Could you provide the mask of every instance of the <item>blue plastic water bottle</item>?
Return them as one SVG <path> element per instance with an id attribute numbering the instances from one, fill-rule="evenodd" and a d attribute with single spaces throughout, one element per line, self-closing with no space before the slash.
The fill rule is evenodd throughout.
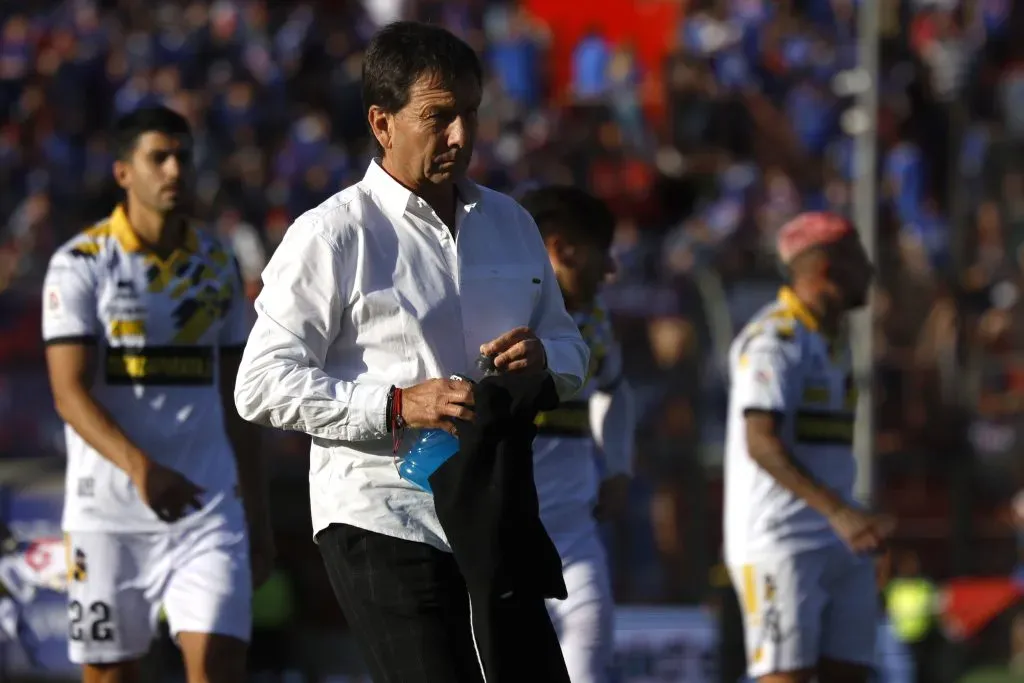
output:
<path id="1" fill-rule="evenodd" d="M 437 468 L 458 451 L 459 447 L 458 439 L 442 429 L 431 429 L 421 432 L 420 437 L 401 461 L 398 468 L 401 477 L 432 494 L 429 478 Z"/>
<path id="2" fill-rule="evenodd" d="M 418 439 L 402 459 L 398 467 L 399 474 L 403 478 L 429 493 L 433 493 L 428 479 L 440 466 L 459 450 L 460 445 L 458 439 L 446 431 L 439 429 L 422 430 Z M 496 373 L 492 359 L 481 355 L 476 364 L 485 377 Z M 459 375 L 451 375 L 450 379 L 472 382 L 469 378 Z"/>

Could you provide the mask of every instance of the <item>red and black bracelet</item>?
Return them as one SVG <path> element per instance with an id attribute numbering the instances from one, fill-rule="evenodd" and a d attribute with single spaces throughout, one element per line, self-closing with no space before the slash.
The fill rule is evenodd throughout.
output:
<path id="1" fill-rule="evenodd" d="M 402 438 L 402 433 L 405 426 L 405 422 L 402 416 L 402 389 L 392 385 L 389 391 L 387 399 L 386 410 L 386 420 L 387 426 L 392 435 L 393 441 L 393 453 L 396 457 Z"/>

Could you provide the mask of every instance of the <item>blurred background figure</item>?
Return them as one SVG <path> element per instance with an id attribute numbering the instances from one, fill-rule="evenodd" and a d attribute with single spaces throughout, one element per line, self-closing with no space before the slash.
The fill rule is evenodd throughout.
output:
<path id="1" fill-rule="evenodd" d="M 912 550 L 901 550 L 896 553 L 894 575 L 885 588 L 885 604 L 889 622 L 897 639 L 909 649 L 912 654 L 915 670 L 915 682 L 944 681 L 941 669 L 942 660 L 941 655 L 942 638 L 936 617 L 939 607 L 937 586 L 923 575 L 918 555 Z"/>

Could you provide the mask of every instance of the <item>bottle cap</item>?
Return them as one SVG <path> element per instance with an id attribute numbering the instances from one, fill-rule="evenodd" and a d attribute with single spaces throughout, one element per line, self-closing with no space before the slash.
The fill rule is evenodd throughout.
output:
<path id="1" fill-rule="evenodd" d="M 498 374 L 498 372 L 494 364 L 494 358 L 481 354 L 476 361 L 476 368 L 482 373 L 484 377 L 492 376 Z"/>

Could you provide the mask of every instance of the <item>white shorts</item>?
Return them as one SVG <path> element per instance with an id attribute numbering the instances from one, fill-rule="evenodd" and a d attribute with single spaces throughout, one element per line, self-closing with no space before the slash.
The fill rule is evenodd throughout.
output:
<path id="1" fill-rule="evenodd" d="M 613 661 L 614 609 L 606 552 L 596 531 L 581 537 L 563 553 L 563 574 L 568 594 L 566 600 L 547 600 L 548 611 L 553 625 L 558 635 L 571 683 L 603 683 L 608 682 Z"/>
<path id="2" fill-rule="evenodd" d="M 878 616 L 878 595 L 873 559 L 854 555 L 841 544 L 818 550 L 760 559 L 744 565 L 730 566 L 729 570 L 744 617 L 748 675 L 755 679 L 769 674 L 815 668 L 821 658 L 871 666 L 875 665 Z"/>
<path id="3" fill-rule="evenodd" d="M 69 575 L 69 659 L 76 664 L 106 664 L 137 659 L 147 654 L 155 633 L 160 609 L 163 605 L 172 634 L 191 632 L 222 634 L 249 641 L 251 630 L 251 600 L 252 594 L 247 536 L 243 524 L 227 523 L 222 517 L 165 532 L 128 534 L 72 531 L 66 532 Z"/>

